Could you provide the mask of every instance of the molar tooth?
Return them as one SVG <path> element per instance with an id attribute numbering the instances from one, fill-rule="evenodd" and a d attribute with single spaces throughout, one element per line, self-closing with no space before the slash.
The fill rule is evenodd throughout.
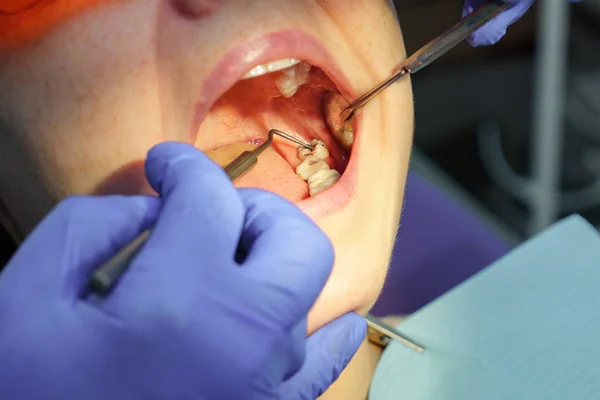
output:
<path id="1" fill-rule="evenodd" d="M 293 67 L 283 70 L 280 76 L 274 81 L 282 95 L 288 98 L 292 97 L 302 85 L 308 81 L 311 65 L 305 62 L 301 62 Z"/>
<path id="2" fill-rule="evenodd" d="M 296 174 L 300 177 L 306 182 L 311 176 L 320 171 L 325 170 L 329 170 L 330 168 L 328 164 L 320 158 L 313 156 L 307 156 L 296 168 Z"/>
<path id="3" fill-rule="evenodd" d="M 313 155 L 322 159 L 326 159 L 329 155 L 329 152 L 325 144 L 322 140 L 314 139 L 310 142 L 313 147 L 312 154 Z"/>
<path id="4" fill-rule="evenodd" d="M 354 139 L 353 124 L 353 119 L 345 122 L 341 128 L 335 129 L 330 129 L 333 136 L 336 141 L 341 147 L 347 151 L 351 151 Z"/>
<path id="5" fill-rule="evenodd" d="M 340 179 L 340 175 L 338 171 L 331 169 L 327 170 L 321 170 L 311 175 L 308 179 L 309 192 L 310 196 L 314 196 L 319 193 L 330 187 Z"/>
<path id="6" fill-rule="evenodd" d="M 297 155 L 300 160 L 305 160 L 308 156 L 313 156 L 317 157 L 321 159 L 326 159 L 330 154 L 325 144 L 322 140 L 316 139 L 311 140 L 311 145 L 313 146 L 313 150 L 308 149 L 300 145 L 297 150 Z"/>
<path id="7" fill-rule="evenodd" d="M 313 151 L 307 148 L 302 146 L 298 146 L 297 153 L 297 157 L 302 161 L 304 160 L 311 155 Z"/>
<path id="8" fill-rule="evenodd" d="M 353 127 L 354 125 L 353 118 L 348 121 L 343 121 L 341 117 L 341 113 L 348 105 L 347 103 L 339 93 L 329 91 L 325 94 L 324 101 L 324 113 L 327 126 L 339 145 L 346 150 L 350 151 L 353 145 L 354 137 Z"/>
<path id="9" fill-rule="evenodd" d="M 301 61 L 292 57 L 287 59 L 278 60 L 255 66 L 242 77 L 242 79 L 248 79 L 256 77 L 284 69 L 289 69 L 294 66 L 301 63 Z"/>
<path id="10" fill-rule="evenodd" d="M 287 98 L 291 98 L 296 93 L 300 86 L 296 83 L 294 78 L 290 78 L 284 75 L 283 75 L 276 79 L 276 84 L 280 92 L 283 96 Z"/>
<path id="11" fill-rule="evenodd" d="M 353 121 L 352 119 L 346 122 L 340 133 L 339 131 L 334 134 L 340 145 L 346 149 L 346 150 L 350 151 L 352 147 L 354 139 L 353 125 Z"/>

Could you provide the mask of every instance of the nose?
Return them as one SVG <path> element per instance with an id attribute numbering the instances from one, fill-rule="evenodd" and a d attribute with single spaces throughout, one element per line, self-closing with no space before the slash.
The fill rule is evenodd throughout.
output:
<path id="1" fill-rule="evenodd" d="M 195 19 L 206 18 L 220 9 L 224 2 L 224 0 L 172 0 L 172 4 L 177 12 L 186 18 Z"/>

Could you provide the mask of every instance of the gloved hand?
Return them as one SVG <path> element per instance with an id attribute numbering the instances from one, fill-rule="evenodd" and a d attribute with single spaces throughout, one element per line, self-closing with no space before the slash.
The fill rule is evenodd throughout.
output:
<path id="1" fill-rule="evenodd" d="M 147 178 L 161 198 L 142 196 L 74 197 L 62 202 L 29 236 L 0 276 L 0 398 L 5 399 L 274 399 L 312 399 L 329 385 L 357 349 L 367 330 L 364 321 L 356 315 L 344 316 L 306 340 L 306 314 L 328 278 L 333 259 L 332 247 L 322 232 L 294 206 L 275 195 L 259 190 L 233 188 L 223 171 L 192 146 L 168 142 L 150 150 L 146 164 Z M 151 224 L 154 231 L 112 293 L 104 299 L 83 297 L 91 271 Z"/>
<path id="2" fill-rule="evenodd" d="M 522 17 L 532 5 L 535 0 L 504 0 L 515 5 L 489 22 L 470 36 L 468 40 L 471 45 L 475 47 L 482 45 L 491 45 L 497 43 L 505 34 L 507 28 Z M 465 4 L 463 8 L 463 17 L 475 10 L 489 0 L 465 0 Z M 580 0 L 569 0 L 572 2 L 577 2 Z"/>

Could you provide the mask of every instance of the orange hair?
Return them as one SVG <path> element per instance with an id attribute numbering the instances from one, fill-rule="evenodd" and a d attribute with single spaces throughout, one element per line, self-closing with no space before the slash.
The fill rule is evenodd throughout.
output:
<path id="1" fill-rule="evenodd" d="M 107 0 L 0 0 L 0 51 L 22 46 L 39 38 L 56 26 L 67 19 L 90 7 L 99 3 L 107 2 Z"/>

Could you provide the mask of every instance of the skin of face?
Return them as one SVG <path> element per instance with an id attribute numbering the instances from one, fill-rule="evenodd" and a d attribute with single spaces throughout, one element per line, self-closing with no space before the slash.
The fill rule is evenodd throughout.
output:
<path id="1" fill-rule="evenodd" d="M 260 43 L 261 37 L 277 32 L 293 30 L 316 40 L 344 76 L 352 93 L 361 94 L 388 76 L 406 57 L 402 37 L 392 5 L 384 0 L 176 0 L 129 0 L 99 3 L 70 14 L 58 23 L 45 25 L 38 37 L 30 33 L 23 43 L 0 51 L 0 211 L 16 236 L 25 236 L 59 200 L 70 194 L 152 193 L 144 180 L 143 163 L 147 150 L 157 143 L 170 140 L 192 142 L 202 149 L 222 138 L 201 138 L 190 135 L 190 126 L 196 115 L 200 93 L 223 58 L 242 43 Z M 403 79 L 374 99 L 359 113 L 360 129 L 351 158 L 355 158 L 352 185 L 344 202 L 324 192 L 319 201 L 300 207 L 326 232 L 335 247 L 336 261 L 329 280 L 309 315 L 308 334 L 348 311 L 367 312 L 382 290 L 399 220 L 413 132 L 413 109 L 410 79 Z M 248 48 L 250 58 L 268 44 Z"/>

